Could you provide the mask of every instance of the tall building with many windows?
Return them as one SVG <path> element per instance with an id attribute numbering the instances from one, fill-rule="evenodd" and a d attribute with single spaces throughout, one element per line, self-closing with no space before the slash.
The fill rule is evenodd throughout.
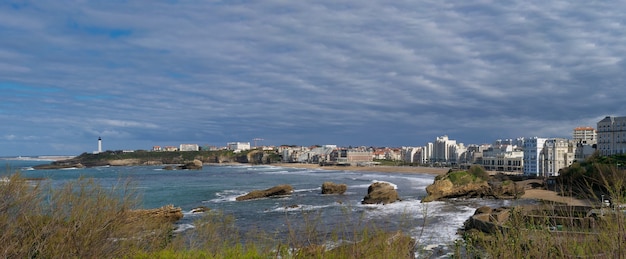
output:
<path id="1" fill-rule="evenodd" d="M 573 130 L 573 141 L 576 146 L 575 151 L 575 160 L 582 161 L 593 154 L 596 150 L 597 143 L 598 139 L 596 130 L 592 127 L 578 127 Z"/>
<path id="2" fill-rule="evenodd" d="M 559 175 L 559 170 L 569 166 L 573 163 L 575 151 L 575 143 L 567 139 L 559 138 L 552 138 L 545 141 L 543 148 L 539 154 L 539 176 L 550 177 Z"/>
<path id="3" fill-rule="evenodd" d="M 607 116 L 597 123 L 597 149 L 600 153 L 602 155 L 606 156 L 618 154 L 622 154 L 626 153 L 626 116 L 619 117 L 615 117 Z"/>
<path id="4" fill-rule="evenodd" d="M 524 139 L 523 153 L 523 174 L 530 176 L 539 176 L 540 172 L 540 159 L 539 157 L 544 147 L 545 141 L 546 143 L 547 138 L 541 138 L 536 137 L 528 139 Z"/>

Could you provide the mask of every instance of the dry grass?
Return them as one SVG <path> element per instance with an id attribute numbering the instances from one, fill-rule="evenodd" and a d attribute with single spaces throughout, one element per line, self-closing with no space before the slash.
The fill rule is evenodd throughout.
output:
<path id="1" fill-rule="evenodd" d="M 13 174 L 8 180 L 0 182 L 0 258 L 411 258 L 415 247 L 413 239 L 399 232 L 388 232 L 370 225 L 361 218 L 355 224 L 348 212 L 345 227 L 329 232 L 323 225 L 318 215 L 311 214 L 300 221 L 291 221 L 286 217 L 288 229 L 286 234 L 268 233 L 261 231 L 240 232 L 233 216 L 211 211 L 194 223 L 196 229 L 182 235 L 173 235 L 172 224 L 166 220 L 137 220 L 137 213 L 133 212 L 140 200 L 129 182 L 119 182 L 116 186 L 104 187 L 92 179 L 81 178 L 56 187 L 23 179 L 19 174 Z"/>
<path id="2" fill-rule="evenodd" d="M 147 221 L 128 223 L 126 213 L 136 205 L 136 197 L 127 184 L 121 184 L 120 187 L 104 188 L 92 179 L 80 179 L 70 182 L 59 188 L 55 188 L 25 180 L 15 173 L 6 181 L 0 182 L 0 257 L 5 258 L 92 258 L 119 257 L 127 255 L 138 249 L 144 250 L 161 249 L 171 232 L 171 224 Z"/>
<path id="3" fill-rule="evenodd" d="M 626 258 L 626 239 L 625 212 L 619 209 L 618 205 L 624 203 L 626 196 L 626 187 L 622 172 L 615 169 L 601 171 L 601 177 L 595 180 L 601 182 L 609 197 L 616 206 L 612 208 L 601 208 L 598 201 L 596 207 L 591 207 L 599 216 L 583 219 L 590 224 L 575 224 L 579 218 L 583 217 L 571 207 L 566 207 L 562 210 L 545 210 L 541 213 L 530 216 L 520 210 L 514 210 L 504 229 L 494 234 L 487 234 L 476 231 L 470 231 L 464 234 L 463 244 L 459 245 L 457 252 L 457 257 L 502 258 Z M 598 200 L 593 189 L 589 187 L 586 197 L 579 201 L 588 204 L 587 200 Z M 552 198 L 569 204 L 574 199 L 564 198 L 565 194 Z"/>

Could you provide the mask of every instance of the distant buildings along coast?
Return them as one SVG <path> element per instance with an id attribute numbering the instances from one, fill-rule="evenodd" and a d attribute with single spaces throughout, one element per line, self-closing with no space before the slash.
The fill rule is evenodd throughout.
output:
<path id="1" fill-rule="evenodd" d="M 486 170 L 493 171 L 517 173 L 532 176 L 541 176 L 545 177 L 558 176 L 560 169 L 570 166 L 573 162 L 583 160 L 598 151 L 600 155 L 606 156 L 626 153 L 626 116 L 620 117 L 607 116 L 597 123 L 597 130 L 590 126 L 577 127 L 573 129 L 572 138 L 530 137 L 511 139 L 499 139 L 490 144 L 476 144 L 466 145 L 444 135 L 438 137 L 432 142 L 428 142 L 424 146 L 392 148 L 388 147 L 381 148 L 369 147 L 338 147 L 334 145 L 318 145 L 309 147 L 299 146 L 256 146 L 260 138 L 254 138 L 255 146 L 252 148 L 250 142 L 228 142 L 225 147 L 201 146 L 197 144 L 181 144 L 177 146 L 154 146 L 151 151 L 187 151 L 210 150 L 230 150 L 236 153 L 253 149 L 272 150 L 277 152 L 285 163 L 314 163 L 324 165 L 369 165 L 376 164 L 375 160 L 391 160 L 424 165 L 435 166 L 467 168 L 472 165 L 482 165 Z M 102 139 L 98 138 L 98 152 L 101 152 Z"/>

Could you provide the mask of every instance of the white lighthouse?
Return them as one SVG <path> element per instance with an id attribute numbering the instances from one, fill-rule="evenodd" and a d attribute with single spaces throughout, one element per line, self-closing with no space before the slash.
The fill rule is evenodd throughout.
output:
<path id="1" fill-rule="evenodd" d="M 101 153 L 102 151 L 102 140 L 100 136 L 98 139 L 98 151 L 96 152 Z"/>

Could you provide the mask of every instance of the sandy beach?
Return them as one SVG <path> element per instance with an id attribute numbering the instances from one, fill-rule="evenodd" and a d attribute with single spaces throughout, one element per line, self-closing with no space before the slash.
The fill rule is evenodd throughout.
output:
<path id="1" fill-rule="evenodd" d="M 283 167 L 302 168 L 314 169 L 331 170 L 365 171 L 370 172 L 394 173 L 417 174 L 427 174 L 438 175 L 448 173 L 449 168 L 426 167 L 412 166 L 320 166 L 317 164 L 291 163 L 279 163 L 277 164 L 273 164 L 271 165 Z"/>

